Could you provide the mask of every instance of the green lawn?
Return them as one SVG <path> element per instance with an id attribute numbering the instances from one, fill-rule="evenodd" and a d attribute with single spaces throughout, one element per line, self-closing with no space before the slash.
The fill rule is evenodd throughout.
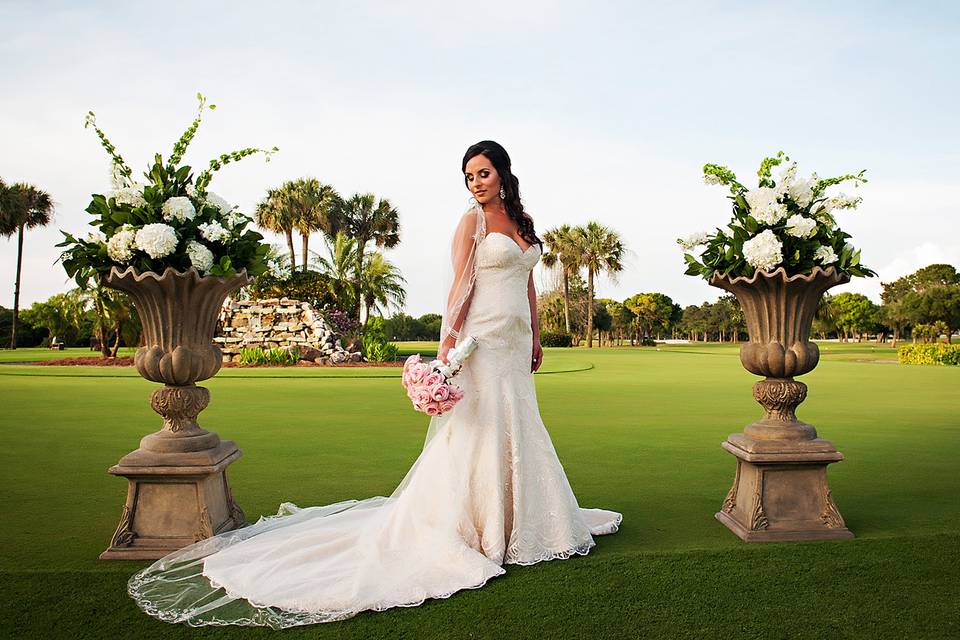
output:
<path id="1" fill-rule="evenodd" d="M 541 412 L 581 504 L 620 510 L 625 520 L 618 534 L 601 538 L 587 557 L 513 568 L 484 587 L 415 608 L 363 614 L 349 621 L 285 631 L 283 638 L 643 638 L 960 638 L 960 393 L 960 368 L 897 365 L 894 350 L 878 345 L 823 343 L 821 366 L 805 377 L 811 393 L 798 412 L 848 457 L 830 470 L 832 492 L 856 540 L 844 542 L 745 545 L 713 519 L 733 478 L 734 460 L 718 444 L 761 412 L 749 393 L 754 378 L 740 367 L 735 345 L 692 344 L 655 348 L 547 349 L 543 372 L 536 377 Z M 0 634 L 22 637 L 121 638 L 260 638 L 280 635 L 265 629 L 198 629 L 161 623 L 141 613 L 124 592 L 126 578 L 145 563 L 97 561 L 116 525 L 127 489 L 105 470 L 161 422 L 147 404 L 152 385 L 130 370 L 0 365 L 0 483 L 4 518 L 0 527 Z M 251 520 L 274 512 L 283 500 L 309 505 L 390 493 L 418 454 L 428 420 L 412 411 L 399 385 L 399 369 L 226 369 L 208 383 L 213 402 L 201 416 L 203 426 L 239 443 L 245 455 L 230 468 L 233 492 Z M 403 353 L 435 354 L 436 343 L 403 343 Z"/>

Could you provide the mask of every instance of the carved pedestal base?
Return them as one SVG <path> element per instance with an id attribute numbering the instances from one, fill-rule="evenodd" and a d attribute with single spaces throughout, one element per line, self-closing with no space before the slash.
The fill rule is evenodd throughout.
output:
<path id="1" fill-rule="evenodd" d="M 754 440 L 742 434 L 733 434 L 721 445 L 738 459 L 734 482 L 716 518 L 745 542 L 844 539 L 853 538 L 833 500 L 827 478 L 827 465 L 844 459 L 831 442 L 818 438 L 806 441 Z"/>
<path id="2" fill-rule="evenodd" d="M 109 548 L 100 555 L 100 559 L 157 559 L 189 544 L 245 525 L 245 515 L 233 500 L 226 474 L 226 467 L 241 456 L 240 450 L 231 441 L 220 441 L 217 447 L 203 451 L 176 453 L 159 453 L 141 448 L 122 458 L 109 472 L 128 479 L 128 494 L 119 525 Z"/>

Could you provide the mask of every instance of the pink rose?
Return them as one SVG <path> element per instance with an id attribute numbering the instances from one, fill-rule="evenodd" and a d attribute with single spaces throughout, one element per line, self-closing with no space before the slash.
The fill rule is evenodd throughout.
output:
<path id="1" fill-rule="evenodd" d="M 423 380 L 424 385 L 428 387 L 434 387 L 444 383 L 444 379 L 442 375 L 436 372 L 430 372 Z"/>
<path id="2" fill-rule="evenodd" d="M 421 362 L 421 356 L 418 354 L 413 354 L 407 358 L 404 365 L 404 370 L 408 369 L 411 365 L 416 364 Z"/>
<path id="3" fill-rule="evenodd" d="M 464 397 L 464 393 L 463 389 L 457 386 L 450 385 L 449 399 L 455 402 L 460 400 Z"/>
<path id="4" fill-rule="evenodd" d="M 436 403 L 432 403 L 432 402 L 425 407 L 424 412 L 431 417 L 439 415 L 440 411 L 439 407 Z"/>
<path id="5" fill-rule="evenodd" d="M 415 382 L 420 382 L 429 375 L 432 370 L 429 364 L 423 363 L 414 364 L 411 370 L 411 379 Z"/>
<path id="6" fill-rule="evenodd" d="M 446 400 L 440 403 L 440 410 L 443 414 L 449 411 L 455 406 L 455 402 L 451 400 Z"/>
<path id="7" fill-rule="evenodd" d="M 438 401 L 443 401 L 448 399 L 450 395 L 450 390 L 448 386 L 443 384 L 441 384 L 431 388 L 431 395 L 433 400 Z"/>
<path id="8" fill-rule="evenodd" d="M 428 391 L 424 389 L 416 389 L 414 396 L 414 403 L 421 405 L 427 405 L 432 402 L 432 398 Z"/>

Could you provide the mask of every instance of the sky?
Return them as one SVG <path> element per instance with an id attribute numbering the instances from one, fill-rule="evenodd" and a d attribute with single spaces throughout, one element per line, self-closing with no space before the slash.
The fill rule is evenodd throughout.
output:
<path id="1" fill-rule="evenodd" d="M 728 165 L 750 187 L 761 159 L 782 149 L 798 163 L 799 173 L 826 176 L 867 170 L 868 183 L 851 193 L 864 196 L 859 210 L 841 213 L 838 220 L 879 278 L 859 279 L 834 291 L 860 291 L 878 302 L 882 284 L 936 261 L 960 266 L 960 238 L 954 223 L 960 213 L 960 131 L 955 120 L 960 96 L 960 4 L 951 2 L 518 2 L 11 2 L 0 0 L 0 178 L 28 182 L 50 193 L 57 205 L 53 225 L 26 233 L 21 307 L 71 287 L 57 259 L 60 230 L 86 233 L 90 195 L 109 189 L 109 158 L 83 120 L 89 110 L 137 174 L 157 152 L 166 155 L 194 116 L 198 90 L 213 102 L 185 159 L 198 170 L 219 153 L 250 146 L 281 149 L 268 164 L 255 155 L 218 172 L 210 188 L 249 214 L 268 189 L 297 177 L 314 176 L 346 196 L 365 191 L 387 199 L 399 210 L 401 244 L 385 253 L 406 278 L 407 314 L 440 313 L 451 232 L 469 201 L 459 164 L 468 145 L 489 138 L 506 146 L 536 230 L 596 220 L 618 232 L 627 248 L 624 271 L 615 278 L 599 277 L 596 296 L 621 300 L 638 292 L 661 291 L 683 306 L 716 300 L 723 292 L 687 275 L 676 238 L 727 224 L 731 215 L 724 188 L 704 185 L 701 170 L 706 162 Z M 0 243 L 0 306 L 13 306 L 16 237 Z M 556 279 L 538 265 L 534 278 L 541 291 Z M 311 248 L 323 251 L 318 233 Z"/>

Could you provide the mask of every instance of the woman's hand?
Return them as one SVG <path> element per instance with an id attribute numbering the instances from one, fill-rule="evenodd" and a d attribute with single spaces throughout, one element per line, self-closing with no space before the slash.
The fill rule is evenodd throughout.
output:
<path id="1" fill-rule="evenodd" d="M 531 371 L 536 372 L 541 366 L 543 358 L 543 350 L 538 338 L 534 339 L 532 351 L 532 361 L 531 365 L 532 367 Z"/>
<path id="2" fill-rule="evenodd" d="M 449 364 L 447 357 L 449 350 L 455 346 L 455 339 L 449 336 L 448 339 L 442 342 L 438 351 L 437 358 L 438 359 L 444 362 L 444 364 Z"/>

